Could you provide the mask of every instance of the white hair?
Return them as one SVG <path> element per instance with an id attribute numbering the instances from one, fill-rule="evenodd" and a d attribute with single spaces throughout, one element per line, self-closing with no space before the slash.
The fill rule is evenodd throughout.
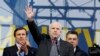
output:
<path id="1" fill-rule="evenodd" d="M 60 30 L 62 30 L 62 26 L 61 23 L 57 22 L 52 22 L 49 26 L 49 30 L 50 30 L 53 24 L 58 24 L 60 26 Z"/>

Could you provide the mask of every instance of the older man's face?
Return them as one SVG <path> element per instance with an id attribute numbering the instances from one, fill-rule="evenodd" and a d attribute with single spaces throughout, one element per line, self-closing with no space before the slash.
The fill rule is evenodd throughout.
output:
<path id="1" fill-rule="evenodd" d="M 52 40 L 53 39 L 56 37 L 57 39 L 61 34 L 61 25 L 60 24 L 56 22 L 57 23 L 52 23 L 50 27 L 49 26 L 50 30 L 49 28 L 49 34 Z"/>

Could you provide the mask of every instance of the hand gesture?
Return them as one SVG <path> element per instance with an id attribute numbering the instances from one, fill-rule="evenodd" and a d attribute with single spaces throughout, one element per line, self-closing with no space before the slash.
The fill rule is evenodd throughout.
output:
<path id="1" fill-rule="evenodd" d="M 20 41 L 19 45 L 20 43 L 20 47 L 19 52 L 24 51 L 25 53 L 29 53 L 28 52 L 27 42 L 25 42 L 29 40 L 23 40 L 21 41 Z"/>
<path id="2" fill-rule="evenodd" d="M 34 16 L 34 14 L 31 6 L 27 6 L 25 12 L 28 18 L 28 20 L 32 20 L 32 19 Z"/>

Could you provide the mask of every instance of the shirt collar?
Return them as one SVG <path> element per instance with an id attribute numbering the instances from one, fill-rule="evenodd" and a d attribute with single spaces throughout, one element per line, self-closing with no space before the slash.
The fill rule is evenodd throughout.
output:
<path id="1" fill-rule="evenodd" d="M 60 41 L 60 37 L 58 37 L 57 41 Z"/>
<path id="2" fill-rule="evenodd" d="M 20 44 L 16 42 L 16 45 L 19 50 L 21 46 Z"/>
<path id="3" fill-rule="evenodd" d="M 74 49 L 74 54 L 76 50 L 76 46 Z"/>

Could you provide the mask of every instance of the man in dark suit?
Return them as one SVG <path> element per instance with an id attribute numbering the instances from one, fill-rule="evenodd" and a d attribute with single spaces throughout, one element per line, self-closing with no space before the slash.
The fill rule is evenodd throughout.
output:
<path id="1" fill-rule="evenodd" d="M 34 48 L 30 47 L 29 43 L 27 39 L 27 33 L 26 29 L 21 27 L 22 28 L 17 28 L 14 32 L 15 41 L 16 41 L 15 45 L 13 46 L 8 47 L 4 48 L 3 56 L 35 56 L 36 50 L 36 48 Z"/>
<path id="2" fill-rule="evenodd" d="M 68 31 L 66 35 L 66 37 L 67 41 L 73 45 L 74 49 L 74 56 L 87 56 L 89 55 L 78 47 L 78 41 L 79 41 L 78 37 L 78 33 L 75 31 Z"/>
<path id="3" fill-rule="evenodd" d="M 27 20 L 28 26 L 29 28 L 31 33 L 34 38 L 34 39 L 39 46 L 38 53 L 37 51 L 37 56 L 74 56 L 73 46 L 69 43 L 65 41 L 63 41 L 60 37 L 62 31 L 62 27 L 60 23 L 58 22 L 54 22 L 49 25 L 49 34 L 41 34 L 38 30 L 37 26 L 32 18 L 34 15 L 34 14 L 31 7 L 27 7 L 25 13 L 26 11 L 27 18 L 28 16 L 28 22 Z"/>

